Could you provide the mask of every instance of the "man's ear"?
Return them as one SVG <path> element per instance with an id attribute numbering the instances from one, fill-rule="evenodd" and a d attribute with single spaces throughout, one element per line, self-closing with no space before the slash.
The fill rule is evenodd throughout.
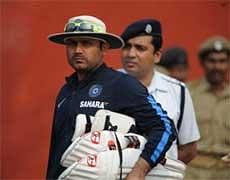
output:
<path id="1" fill-rule="evenodd" d="M 156 63 L 156 64 L 160 62 L 161 56 L 162 54 L 161 49 L 155 52 L 154 53 L 154 63 Z"/>
<path id="2" fill-rule="evenodd" d="M 101 46 L 101 50 L 103 51 L 107 51 L 108 50 L 110 45 L 107 43 L 102 43 Z"/>
<path id="3" fill-rule="evenodd" d="M 103 54 L 103 56 L 105 56 L 107 52 L 107 51 L 109 48 L 109 44 L 107 43 L 103 43 L 105 42 L 101 43 L 101 47 L 100 47 Z"/>

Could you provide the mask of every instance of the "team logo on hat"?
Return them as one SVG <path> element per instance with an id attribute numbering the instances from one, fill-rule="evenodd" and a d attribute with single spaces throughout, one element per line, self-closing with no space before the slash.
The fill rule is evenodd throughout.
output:
<path id="1" fill-rule="evenodd" d="M 147 24 L 145 30 L 146 33 L 151 33 L 152 31 L 152 26 L 149 24 Z"/>
<path id="2" fill-rule="evenodd" d="M 89 90 L 89 96 L 92 97 L 96 97 L 100 95 L 102 91 L 102 89 L 103 89 L 101 85 L 96 84 L 92 86 L 91 87 Z"/>

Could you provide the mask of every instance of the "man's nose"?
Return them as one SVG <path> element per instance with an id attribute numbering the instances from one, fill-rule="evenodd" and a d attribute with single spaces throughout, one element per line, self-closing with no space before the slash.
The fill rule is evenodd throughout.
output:
<path id="1" fill-rule="evenodd" d="M 79 44 L 76 44 L 75 48 L 75 52 L 78 53 L 82 53 L 83 51 L 82 45 L 78 43 Z"/>
<path id="2" fill-rule="evenodd" d="M 215 61 L 214 63 L 213 61 L 213 65 L 215 69 L 222 69 L 223 65 L 223 62 L 219 61 Z"/>
<path id="3" fill-rule="evenodd" d="M 134 47 L 132 47 L 130 48 L 128 53 L 129 57 L 135 57 L 136 55 L 136 51 Z"/>

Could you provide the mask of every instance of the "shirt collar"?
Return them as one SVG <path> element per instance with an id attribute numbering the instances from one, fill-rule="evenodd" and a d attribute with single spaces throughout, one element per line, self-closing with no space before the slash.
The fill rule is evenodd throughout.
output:
<path id="1" fill-rule="evenodd" d="M 229 85 L 225 88 L 224 92 L 224 96 L 226 96 L 230 97 L 230 84 L 227 84 Z"/>
<path id="2" fill-rule="evenodd" d="M 151 94 L 151 93 L 156 91 L 158 90 L 164 92 L 168 92 L 167 86 L 162 82 L 161 77 L 162 74 L 160 72 L 156 71 L 154 71 L 154 74 L 149 86 L 147 88 L 149 93 Z M 117 70 L 121 72 L 128 74 L 127 73 L 127 72 L 122 68 Z"/>
<path id="3" fill-rule="evenodd" d="M 207 78 L 203 77 L 200 82 L 200 87 L 199 87 L 201 92 L 210 91 L 210 85 L 206 79 Z M 221 97 L 230 97 L 230 84 L 228 84 L 226 88 L 224 90 L 223 95 L 222 93 Z"/>
<path id="4" fill-rule="evenodd" d="M 199 90 L 202 92 L 209 91 L 210 89 L 210 85 L 205 78 L 204 76 L 200 81 L 200 85 Z"/>
<path id="5" fill-rule="evenodd" d="M 154 74 L 150 84 L 147 88 L 150 93 L 157 91 L 165 92 L 169 92 L 168 91 L 167 84 L 166 86 L 163 80 L 162 82 L 162 78 L 161 76 L 162 74 L 157 71 L 154 71 Z"/>

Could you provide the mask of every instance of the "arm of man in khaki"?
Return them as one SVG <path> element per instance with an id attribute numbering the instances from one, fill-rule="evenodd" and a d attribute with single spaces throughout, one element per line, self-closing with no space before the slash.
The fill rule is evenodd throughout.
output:
<path id="1" fill-rule="evenodd" d="M 197 141 L 199 140 L 200 136 L 199 131 L 196 120 L 192 99 L 188 90 L 186 86 L 185 91 L 185 99 L 184 112 L 182 121 L 180 129 L 178 135 L 179 142 L 178 151 L 178 159 L 182 161 L 186 164 L 190 162 L 194 157 L 195 159 L 197 148 Z"/>

